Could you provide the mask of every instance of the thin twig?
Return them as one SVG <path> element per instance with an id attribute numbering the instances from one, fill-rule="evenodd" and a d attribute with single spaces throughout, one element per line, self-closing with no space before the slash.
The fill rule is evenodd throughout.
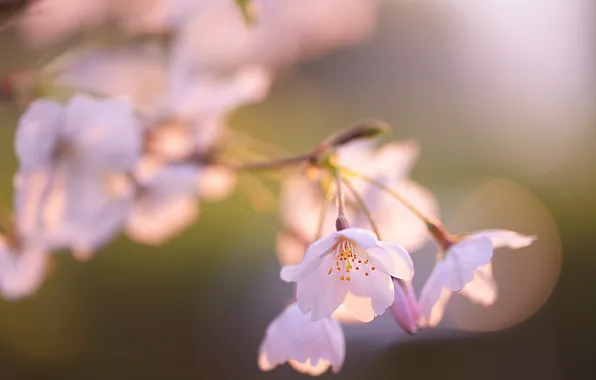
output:
<path id="1" fill-rule="evenodd" d="M 338 209 L 338 217 L 344 217 L 345 219 L 345 200 L 341 185 L 342 179 L 340 174 L 338 170 L 334 170 L 335 180 L 337 185 L 337 189 Z"/>
<path id="2" fill-rule="evenodd" d="M 261 162 L 245 164 L 236 166 L 230 166 L 231 169 L 239 171 L 253 171 L 275 169 L 280 169 L 291 166 L 299 165 L 305 163 L 310 160 L 311 156 L 310 154 L 301 155 L 277 160 Z"/>
<path id="3" fill-rule="evenodd" d="M 382 239 L 381 237 L 380 230 L 371 212 L 365 203 L 363 199 L 348 179 L 344 177 L 343 181 L 348 189 L 350 190 L 362 212 L 365 214 L 370 224 L 373 231 L 377 236 L 378 241 Z"/>
<path id="4" fill-rule="evenodd" d="M 320 239 L 321 235 L 322 235 L 323 227 L 328 206 L 329 196 L 332 182 L 334 181 L 330 180 L 323 192 L 323 203 L 321 206 L 321 210 L 319 216 L 315 241 Z"/>

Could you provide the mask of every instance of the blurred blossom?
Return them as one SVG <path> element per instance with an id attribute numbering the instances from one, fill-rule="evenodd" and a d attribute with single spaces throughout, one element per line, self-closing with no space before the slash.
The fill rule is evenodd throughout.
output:
<path id="1" fill-rule="evenodd" d="M 15 202 L 17 226 L 21 237 L 27 241 L 49 249 L 71 247 L 79 257 L 85 257 L 112 238 L 122 226 L 133 196 L 132 185 L 128 178 L 138 160 L 141 146 L 140 128 L 133 114 L 130 103 L 117 99 L 98 100 L 82 95 L 75 95 L 64 106 L 48 100 L 39 100 L 33 103 L 20 120 L 15 143 L 20 165 L 20 169 L 15 178 Z"/>
<path id="2" fill-rule="evenodd" d="M 143 117 L 149 121 L 156 118 L 173 118 L 185 120 L 193 120 L 198 123 L 223 116 L 243 105 L 260 101 L 266 96 L 272 79 L 270 73 L 262 67 L 246 66 L 229 75 L 200 74 L 189 68 L 185 62 L 172 59 L 168 63 L 164 50 L 155 44 L 145 43 L 112 48 L 72 50 L 58 57 L 45 67 L 43 73 L 53 78 L 55 84 L 80 91 L 84 91 L 108 97 L 124 97 L 130 100 Z"/>
<path id="3" fill-rule="evenodd" d="M 243 66 L 228 76 L 215 76 L 211 74 L 198 74 L 190 68 L 186 67 L 185 63 L 173 60 L 170 65 L 168 88 L 165 95 L 165 106 L 169 113 L 181 118 L 196 118 L 200 120 L 206 120 L 226 114 L 242 105 L 258 102 L 266 96 L 272 79 L 270 72 L 261 66 Z"/>
<path id="4" fill-rule="evenodd" d="M 340 324 L 334 318 L 326 318 L 312 321 L 310 315 L 302 312 L 295 302 L 289 306 L 274 320 L 269 325 L 259 350 L 259 357 L 258 361 L 259 367 L 262 371 L 268 371 L 288 361 L 291 366 L 300 372 L 315 376 L 322 374 L 332 367 L 333 372 L 338 372 L 342 367 L 345 356 L 345 338 Z"/>
<path id="5" fill-rule="evenodd" d="M 0 236 L 0 292 L 5 299 L 13 300 L 28 296 L 34 293 L 38 290 L 46 276 L 49 257 L 46 253 L 37 248 L 27 247 L 20 247 L 18 243 L 14 248 L 5 237 Z"/>
<path id="6" fill-rule="evenodd" d="M 194 222 L 198 215 L 197 179 L 199 175 L 199 169 L 191 164 L 166 167 L 158 171 L 150 178 L 143 182 L 139 183 L 139 189 L 127 219 L 126 230 L 129 236 L 138 241 L 148 244 L 159 245 L 180 232 Z"/>
<path id="7" fill-rule="evenodd" d="M 353 143 L 339 149 L 339 165 L 373 178 L 396 190 L 426 215 L 433 216 L 438 215 L 438 204 L 430 191 L 409 179 L 409 174 L 419 154 L 419 147 L 413 142 L 387 143 L 377 150 L 371 143 Z M 282 218 L 286 230 L 278 236 L 277 252 L 282 264 L 296 264 L 301 260 L 307 247 L 316 235 L 324 199 L 322 186 L 301 175 L 289 178 L 284 185 L 281 198 Z M 410 251 L 418 249 L 427 239 L 426 225 L 399 202 L 378 188 L 364 181 L 355 180 L 351 182 L 363 199 L 376 221 L 383 239 L 396 242 Z M 353 227 L 371 228 L 367 217 L 359 208 L 352 193 L 346 190 L 348 220 Z M 328 207 L 323 219 L 323 233 L 329 233 L 334 230 L 336 212 L 334 207 Z"/>
<path id="8" fill-rule="evenodd" d="M 26 38 L 34 44 L 42 45 L 56 42 L 66 37 L 110 23 L 115 23 L 125 33 L 130 35 L 141 34 L 162 34 L 172 31 L 175 37 L 175 55 L 185 60 L 190 59 L 199 71 L 234 71 L 242 66 L 256 64 L 272 67 L 289 63 L 303 57 L 321 53 L 336 46 L 348 45 L 359 42 L 370 34 L 375 20 L 379 0 L 293 0 L 280 2 L 276 0 L 251 0 L 256 10 L 257 24 L 248 28 L 241 12 L 234 1 L 208 0 L 153 0 L 143 1 L 91 0 L 83 2 L 75 2 L 67 0 L 37 0 L 28 6 L 20 22 L 20 28 Z"/>
<path id="9" fill-rule="evenodd" d="M 26 9 L 21 20 L 21 30 L 27 39 L 38 44 L 44 44 L 56 42 L 59 39 L 67 37 L 76 31 L 80 31 L 84 29 L 98 26 L 108 17 L 109 11 L 109 7 L 107 1 L 101 0 L 81 1 L 61 0 L 41 0 L 30 2 Z"/>
<path id="10" fill-rule="evenodd" d="M 435 327 L 443 317 L 447 303 L 453 292 L 460 292 L 473 302 L 488 306 L 492 305 L 496 297 L 497 289 L 492 274 L 491 262 L 494 248 L 507 247 L 514 249 L 522 248 L 531 244 L 535 238 L 504 230 L 486 230 L 467 235 L 447 249 L 443 258 L 439 260 L 425 284 L 421 292 L 420 301 L 421 318 L 420 325 L 425 326 Z"/>
<path id="11" fill-rule="evenodd" d="M 285 282 L 297 282 L 297 304 L 304 313 L 311 311 L 313 321 L 329 317 L 341 304 L 355 318 L 364 322 L 371 322 L 376 315 L 381 315 L 394 302 L 394 290 L 392 276 L 410 282 L 413 275 L 413 265 L 409 254 L 402 248 L 395 244 L 377 240 L 374 234 L 366 230 L 354 228 L 347 228 L 333 233 L 311 244 L 307 250 L 301 263 L 297 265 L 285 265 L 281 271 L 281 277 Z"/>
<path id="12" fill-rule="evenodd" d="M 352 44 L 359 42 L 370 34 L 374 23 L 378 4 L 378 0 L 293 0 L 280 2 L 276 0 L 252 0 L 256 10 L 257 23 L 248 29 L 241 13 L 232 1 L 211 0 L 199 2 L 195 5 L 195 12 L 190 13 L 176 34 L 174 53 L 179 59 L 191 62 L 198 71 L 234 71 L 243 66 L 256 64 L 271 67 L 276 67 L 287 64 L 303 57 L 321 53 L 333 47 Z"/>
<path id="13" fill-rule="evenodd" d="M 130 0 L 126 1 L 112 0 L 87 0 L 83 1 L 61 0 L 38 0 L 30 2 L 20 21 L 20 29 L 27 40 L 37 45 L 44 45 L 54 43 L 77 33 L 88 31 L 113 22 L 124 32 L 131 35 L 142 34 L 162 34 L 174 27 L 181 14 L 190 8 L 190 0 Z M 205 0 L 195 0 L 200 3 Z"/>
<path id="14" fill-rule="evenodd" d="M 152 115 L 160 105 L 167 79 L 166 74 L 167 66 L 166 57 L 162 49 L 156 44 L 144 43 L 146 44 L 130 44 L 112 48 L 90 49 L 72 49 L 54 59 L 43 68 L 43 73 L 51 77 L 56 85 L 107 97 L 124 97 L 131 101 L 137 111 L 142 115 Z"/>
<path id="15" fill-rule="evenodd" d="M 201 198 L 213 202 L 219 201 L 229 196 L 235 187 L 237 178 L 235 173 L 229 169 L 224 167 L 212 165 L 208 165 L 201 168 L 201 171 L 198 177 L 198 192 Z"/>

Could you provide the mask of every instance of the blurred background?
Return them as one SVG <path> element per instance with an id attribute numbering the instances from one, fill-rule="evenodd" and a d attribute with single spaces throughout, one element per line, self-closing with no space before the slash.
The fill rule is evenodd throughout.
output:
<path id="1" fill-rule="evenodd" d="M 330 376 L 341 379 L 393 378 L 492 379 L 588 379 L 596 377 L 594 362 L 596 302 L 596 243 L 593 232 L 596 225 L 596 64 L 593 2 L 589 0 L 551 1 L 395 1 L 382 4 L 371 38 L 357 45 L 336 49 L 320 58 L 282 71 L 265 101 L 240 109 L 231 118 L 231 127 L 294 153 L 306 152 L 335 130 L 369 117 L 383 118 L 394 127 L 390 139 L 413 139 L 419 143 L 422 152 L 412 178 L 432 190 L 440 202 L 442 220 L 452 232 L 502 228 L 540 237 L 532 247 L 516 251 L 499 250 L 493 261 L 501 298 L 488 310 L 455 295 L 439 328 L 409 337 L 386 314 L 367 326 L 346 326 L 347 354 L 342 373 Z M 0 301 L 0 379 L 230 379 L 247 378 L 292 379 L 302 377 L 286 365 L 264 374 L 256 366 L 257 351 L 266 327 L 292 295 L 292 286 L 279 280 L 275 243 L 277 228 L 270 215 L 256 214 L 240 191 L 221 203 L 202 203 L 199 223 L 161 247 L 140 246 L 123 237 L 107 246 L 90 262 L 80 263 L 67 254 L 56 255 L 49 280 L 36 295 L 18 302 Z M 0 32 L 0 74 L 35 65 L 47 51 L 29 48 L 11 22 L 25 6 L 21 1 L 1 1 L 0 12 L 4 26 Z M 17 167 L 12 141 L 20 112 L 7 99 L 0 106 L 0 196 L 4 207 L 12 204 L 12 177 Z M 433 264 L 435 248 L 431 243 L 413 254 L 417 269 L 414 284 L 419 291 Z"/>

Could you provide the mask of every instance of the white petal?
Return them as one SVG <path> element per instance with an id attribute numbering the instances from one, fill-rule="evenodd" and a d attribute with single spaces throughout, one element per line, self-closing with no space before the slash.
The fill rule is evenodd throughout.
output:
<path id="1" fill-rule="evenodd" d="M 287 282 L 295 282 L 315 271 L 316 269 L 321 263 L 322 256 L 326 253 L 336 244 L 339 237 L 337 233 L 333 233 L 312 243 L 308 248 L 301 263 L 297 265 L 288 265 L 283 267 L 280 274 L 282 279 Z"/>
<path id="2" fill-rule="evenodd" d="M 195 185 L 198 169 L 191 165 L 178 165 L 176 166 L 169 166 L 157 172 L 148 180 L 142 184 L 142 189 L 136 198 L 127 220 L 127 232 L 134 238 L 139 241 L 150 244 L 160 244 L 171 237 L 179 233 L 193 222 L 198 216 L 197 198 Z"/>
<path id="3" fill-rule="evenodd" d="M 48 255 L 39 250 L 33 249 L 28 249 L 16 252 L 8 250 L 3 238 L 0 237 L 0 291 L 3 297 L 9 300 L 16 300 L 30 295 L 36 292 L 40 287 L 46 277 L 48 260 Z"/>
<path id="4" fill-rule="evenodd" d="M 390 168 L 395 171 L 395 176 L 400 179 L 407 179 L 411 169 L 417 160 L 418 158 L 420 149 L 417 143 L 413 141 L 404 141 L 400 142 L 392 142 L 384 145 L 376 152 L 376 166 L 381 170 L 386 170 Z"/>
<path id="5" fill-rule="evenodd" d="M 413 263 L 410 256 L 406 250 L 396 244 L 387 242 L 380 242 L 380 248 L 372 248 L 368 250 L 369 258 L 372 264 L 379 266 L 379 270 L 381 270 L 393 277 L 401 279 L 407 282 L 411 282 L 414 274 L 414 270 Z"/>
<path id="6" fill-rule="evenodd" d="M 203 169 L 201 174 L 198 178 L 198 190 L 200 197 L 210 201 L 219 201 L 229 196 L 233 190 L 236 184 L 237 179 L 236 174 L 225 168 L 214 166 L 208 166 Z"/>
<path id="7" fill-rule="evenodd" d="M 432 316 L 436 305 L 439 305 L 439 309 L 441 308 L 440 301 L 441 296 L 445 289 L 454 269 L 451 261 L 441 260 L 436 263 L 436 264 L 424 285 L 420 294 L 419 303 L 421 317 L 423 326 L 428 323 Z M 437 316 L 441 312 L 435 311 L 433 320 L 436 320 Z"/>
<path id="8" fill-rule="evenodd" d="M 141 146 L 141 130 L 130 103 L 124 100 L 118 99 L 97 100 L 83 95 L 76 95 L 70 98 L 66 106 L 66 115 L 63 127 L 63 132 L 78 153 L 77 159 L 92 169 L 107 170 L 121 170 L 125 171 L 132 170 L 139 158 Z"/>
<path id="9" fill-rule="evenodd" d="M 464 239 L 447 250 L 446 257 L 454 259 L 458 266 L 468 269 L 475 270 L 480 267 L 486 265 L 491 261 L 493 254 L 493 248 L 492 241 L 486 237 L 481 237 L 472 236 L 464 238 Z"/>
<path id="10" fill-rule="evenodd" d="M 348 315 L 357 321 L 363 323 L 367 323 L 371 322 L 375 318 L 375 314 L 373 310 L 371 298 L 367 297 L 357 296 L 350 292 L 348 292 L 343 302 L 342 307 L 346 310 Z"/>
<path id="11" fill-rule="evenodd" d="M 379 269 L 372 270 L 372 265 L 368 268 L 362 267 L 361 270 L 351 270 L 349 273 L 351 279 L 348 283 L 348 289 L 353 295 L 369 299 L 371 303 L 365 302 L 351 302 L 344 305 L 354 317 L 365 315 L 360 320 L 366 322 L 370 320 L 370 306 L 374 315 L 381 315 L 393 303 L 394 297 L 394 288 L 391 276 Z M 354 309 L 359 306 L 360 310 Z M 348 301 L 356 301 L 352 299 Z"/>
<path id="12" fill-rule="evenodd" d="M 447 289 L 443 288 L 441 292 L 437 301 L 433 307 L 429 318 L 427 322 L 428 326 L 432 327 L 436 327 L 442 319 L 446 310 L 447 305 L 453 293 Z"/>
<path id="13" fill-rule="evenodd" d="M 313 365 L 313 361 L 309 358 L 303 363 L 299 362 L 295 360 L 289 360 L 289 363 L 296 371 L 313 376 L 319 376 L 326 372 L 330 366 L 330 362 L 326 360 L 319 359 L 317 363 Z"/>
<path id="14" fill-rule="evenodd" d="M 334 319 L 323 319 L 313 322 L 310 315 L 302 312 L 295 303 L 287 308 L 274 320 L 269 325 L 259 351 L 259 365 L 262 370 L 269 370 L 287 361 L 293 361 L 300 369 L 319 372 L 322 366 L 320 361 L 330 363 L 335 369 L 342 366 L 345 355 L 345 341 L 340 324 Z M 307 366 L 297 365 L 301 363 Z M 314 368 L 311 363 L 315 363 Z"/>
<path id="15" fill-rule="evenodd" d="M 260 370 L 265 372 L 273 369 L 277 367 L 277 363 L 271 363 L 268 358 L 268 356 L 266 352 L 262 352 L 259 356 L 258 361 L 258 365 Z"/>
<path id="16" fill-rule="evenodd" d="M 32 103 L 24 114 L 20 118 L 15 140 L 15 147 L 16 153 L 19 158 L 22 170 L 30 170 L 42 166 L 47 166 L 53 158 L 60 134 L 60 127 L 64 114 L 62 105 L 53 101 L 42 99 Z"/>
<path id="17" fill-rule="evenodd" d="M 128 212 L 132 200 L 129 194 L 119 198 L 109 193 L 106 182 L 100 177 L 91 172 L 81 172 L 79 168 L 71 167 L 65 184 L 68 203 L 64 217 L 64 222 L 71 233 L 69 239 L 72 246 L 84 251 L 92 251 L 109 242 L 120 230 L 124 226 Z"/>
<path id="18" fill-rule="evenodd" d="M 338 307 L 333 313 L 332 318 L 336 319 L 339 322 L 343 324 L 359 324 L 363 322 L 351 314 L 349 310 L 345 307 L 345 303 L 348 297 L 356 297 L 351 293 L 349 291 L 343 304 Z M 370 306 L 370 307 L 372 311 L 372 306 Z"/>
<path id="19" fill-rule="evenodd" d="M 194 197 L 181 196 L 160 201 L 153 205 L 151 200 L 143 201 L 138 200 L 133 206 L 128 217 L 126 228 L 127 234 L 136 241 L 153 245 L 160 245 L 174 236 L 180 233 L 194 222 L 198 216 L 198 208 L 197 201 Z"/>
<path id="20" fill-rule="evenodd" d="M 368 230 L 357 228 L 348 228 L 337 232 L 337 234 L 346 238 L 354 242 L 359 248 L 367 250 L 374 247 L 379 247 L 379 242 L 376 237 L 375 234 Z"/>
<path id="21" fill-rule="evenodd" d="M 484 230 L 473 233 L 472 236 L 477 237 L 484 237 L 489 238 L 492 242 L 494 248 L 507 247 L 513 249 L 517 249 L 522 248 L 528 246 L 533 243 L 536 238 L 535 236 L 528 236 L 517 233 L 513 231 L 505 230 Z"/>
<path id="22" fill-rule="evenodd" d="M 458 293 L 463 295 L 473 302 L 478 303 L 486 307 L 491 306 L 495 301 L 497 297 L 497 285 L 492 275 L 492 264 L 490 263 L 474 272 L 474 280 L 466 284 L 466 286 Z"/>
<path id="23" fill-rule="evenodd" d="M 321 267 L 313 271 L 311 274 L 297 282 L 297 296 L 298 304 L 303 312 L 311 311 L 312 321 L 330 317 L 335 310 L 340 306 L 346 297 L 348 289 L 348 281 L 344 280 L 340 280 L 339 275 L 334 273 L 328 274 L 328 268 L 333 268 L 335 264 L 333 257 L 329 255 L 322 260 Z"/>
<path id="24" fill-rule="evenodd" d="M 426 225 L 401 204 L 391 197 L 386 194 L 380 194 L 373 189 L 369 189 L 365 195 L 367 198 L 375 197 L 379 199 L 375 214 L 374 214 L 380 227 L 382 236 L 385 240 L 399 242 L 399 244 L 411 252 L 421 247 L 428 239 Z M 426 216 L 437 217 L 439 213 L 439 207 L 436 198 L 432 192 L 426 188 L 412 181 L 402 180 L 399 182 L 392 182 L 388 185 L 393 188 Z"/>

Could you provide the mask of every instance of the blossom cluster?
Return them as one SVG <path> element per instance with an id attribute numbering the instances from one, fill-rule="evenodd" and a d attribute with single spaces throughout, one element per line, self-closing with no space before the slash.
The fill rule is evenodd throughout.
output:
<path id="1" fill-rule="evenodd" d="M 327 139 L 305 155 L 254 162 L 253 139 L 226 128 L 227 117 L 237 108 L 264 99 L 279 68 L 337 46 L 358 42 L 370 32 L 378 4 L 372 0 L 312 0 L 289 2 L 258 0 L 247 2 L 256 7 L 258 22 L 248 29 L 235 3 L 212 0 L 128 2 L 94 0 L 82 8 L 59 0 L 39 0 L 26 9 L 21 25 L 26 36 L 38 44 L 50 43 L 80 31 L 114 22 L 129 35 L 154 34 L 171 38 L 167 50 L 155 43 L 137 42 L 127 45 L 85 46 L 67 51 L 44 67 L 28 73 L 36 93 L 46 93 L 45 98 L 18 97 L 19 104 L 26 107 L 16 130 L 15 149 L 20 165 L 14 179 L 14 213 L 4 224 L 0 241 L 0 292 L 6 299 L 18 299 L 36 293 L 46 277 L 51 254 L 68 250 L 79 260 L 87 260 L 122 232 L 139 243 L 159 245 L 180 233 L 197 219 L 200 201 L 218 201 L 234 191 L 239 171 L 276 170 L 298 165 L 302 170 L 285 177 L 280 200 L 282 228 L 278 233 L 277 250 L 283 281 L 296 284 L 296 297 L 268 327 L 259 351 L 258 366 L 266 372 L 287 361 L 300 372 L 314 375 L 341 370 L 346 351 L 342 323 L 369 323 L 389 309 L 399 327 L 412 335 L 422 328 L 438 326 L 453 292 L 487 307 L 493 304 L 498 294 L 492 271 L 493 250 L 500 247 L 523 248 L 535 238 L 504 230 L 490 230 L 452 235 L 438 219 L 438 204 L 431 191 L 408 178 L 421 149 L 412 141 L 390 142 L 378 147 L 374 138 L 387 129 L 385 124 L 374 120 L 360 123 Z M 412 281 L 416 271 L 410 253 L 418 249 L 431 237 L 438 247 L 436 265 L 417 296 Z M 14 94 L 21 95 L 22 75 L 8 78 Z M 150 9 L 145 18 L 135 17 L 138 6 Z"/>
<path id="2" fill-rule="evenodd" d="M 269 326 L 260 349 L 259 362 L 261 370 L 268 370 L 286 361 L 299 371 L 313 375 L 324 373 L 330 366 L 336 373 L 341 367 L 345 357 L 345 341 L 340 323 L 368 323 L 389 309 L 397 324 L 407 333 L 416 334 L 419 329 L 436 327 L 442 318 L 451 295 L 457 292 L 473 302 L 489 307 L 496 301 L 498 289 L 492 274 L 493 249 L 504 247 L 515 249 L 530 245 L 535 238 L 506 230 L 486 230 L 455 235 L 449 233 L 437 218 L 438 206 L 432 192 L 409 180 L 409 172 L 418 155 L 418 148 L 413 142 L 389 143 L 379 148 L 367 141 L 347 144 L 336 149 L 319 164 L 309 167 L 306 175 L 291 177 L 286 182 L 282 197 L 284 228 L 278 236 L 278 256 L 283 266 L 280 274 L 283 281 L 296 283 L 296 298 Z M 429 236 L 434 240 L 438 249 L 435 266 L 417 297 L 412 281 L 415 269 L 409 253 L 418 249 Z M 344 195 L 343 187 L 350 191 Z"/>

